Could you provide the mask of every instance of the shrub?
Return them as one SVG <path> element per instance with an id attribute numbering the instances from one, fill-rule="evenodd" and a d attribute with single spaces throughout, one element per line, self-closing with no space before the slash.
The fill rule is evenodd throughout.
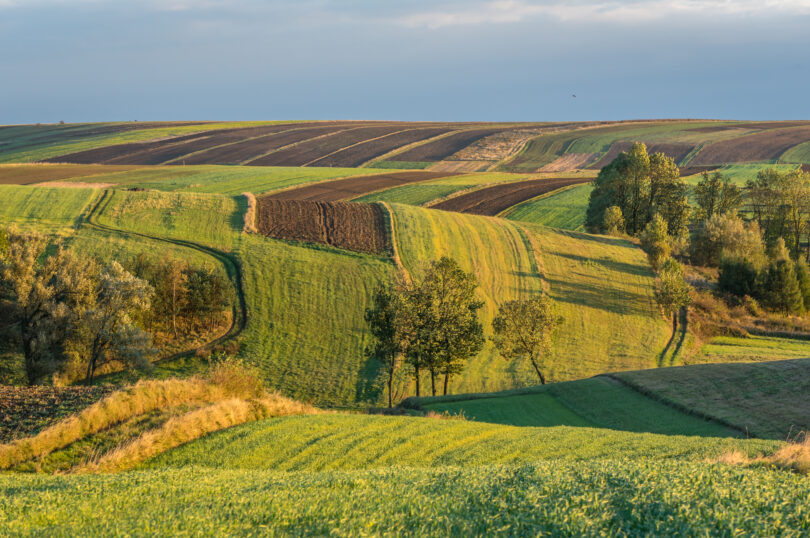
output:
<path id="1" fill-rule="evenodd" d="M 612 235 L 619 235 L 623 233 L 625 228 L 625 224 L 621 209 L 620 207 L 614 205 L 607 208 L 604 215 L 602 226 L 602 230 L 605 234 Z"/>
<path id="2" fill-rule="evenodd" d="M 741 297 L 747 296 L 756 297 L 760 296 L 758 284 L 758 280 L 759 272 L 751 261 L 743 258 L 726 258 L 721 262 L 718 280 L 718 288 L 724 292 Z"/>
<path id="3" fill-rule="evenodd" d="M 227 357 L 214 362 L 207 375 L 207 379 L 213 384 L 218 386 L 226 393 L 235 397 L 248 398 L 261 396 L 265 390 L 260 370 L 256 367 L 248 364 L 241 359 L 233 357 Z"/>

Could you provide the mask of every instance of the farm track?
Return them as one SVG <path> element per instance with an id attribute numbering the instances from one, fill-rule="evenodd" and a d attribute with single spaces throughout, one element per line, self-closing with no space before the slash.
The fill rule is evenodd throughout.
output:
<path id="1" fill-rule="evenodd" d="M 153 364 L 167 363 L 180 358 L 191 356 L 198 350 L 217 345 L 237 336 L 245 329 L 247 322 L 247 308 L 243 280 L 241 264 L 237 257 L 214 248 L 189 241 L 178 239 L 173 239 L 120 229 L 98 223 L 97 217 L 110 201 L 109 190 L 104 190 L 100 198 L 89 210 L 83 221 L 91 227 L 98 230 L 125 236 L 133 236 L 192 249 L 214 258 L 223 266 L 236 291 L 238 305 L 234 305 L 231 325 L 226 333 L 196 348 L 176 353 L 153 362 Z"/>
<path id="2" fill-rule="evenodd" d="M 262 198 L 281 200 L 302 200 L 328 202 L 333 202 L 355 198 L 370 193 L 396 187 L 410 183 L 426 181 L 447 177 L 456 174 L 443 172 L 414 171 L 412 172 L 395 172 L 354 177 L 325 181 L 285 190 L 263 196 Z"/>
<path id="3" fill-rule="evenodd" d="M 433 209 L 489 216 L 495 216 L 518 204 L 547 193 L 568 186 L 590 182 L 592 178 L 576 177 L 578 178 L 552 178 L 528 180 L 501 184 L 476 190 L 457 196 L 453 197 L 431 206 Z"/>

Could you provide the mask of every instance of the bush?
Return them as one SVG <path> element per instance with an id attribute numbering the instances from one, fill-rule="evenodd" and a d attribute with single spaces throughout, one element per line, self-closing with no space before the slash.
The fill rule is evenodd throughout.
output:
<path id="1" fill-rule="evenodd" d="M 724 292 L 741 297 L 747 296 L 756 297 L 761 297 L 758 281 L 759 273 L 754 264 L 746 259 L 738 258 L 726 258 L 721 262 L 718 281 L 718 288 Z"/>
<path id="2" fill-rule="evenodd" d="M 213 363 L 207 375 L 207 379 L 212 383 L 220 387 L 228 394 L 241 398 L 260 397 L 264 392 L 264 385 L 260 371 L 257 367 L 248 364 L 241 359 L 233 357 L 226 357 Z"/>

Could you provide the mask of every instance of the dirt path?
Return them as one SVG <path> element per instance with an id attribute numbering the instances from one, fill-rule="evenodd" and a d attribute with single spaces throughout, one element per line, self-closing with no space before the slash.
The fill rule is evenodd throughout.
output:
<path id="1" fill-rule="evenodd" d="M 217 260 L 224 268 L 236 292 L 238 305 L 233 305 L 233 314 L 231 318 L 231 325 L 226 333 L 196 348 L 176 353 L 158 360 L 152 364 L 159 364 L 168 362 L 195 354 L 198 350 L 214 346 L 239 335 L 245 328 L 247 321 L 247 308 L 244 290 L 241 264 L 238 259 L 234 256 L 210 247 L 188 241 L 176 239 L 171 239 L 130 231 L 120 230 L 97 222 L 97 217 L 111 200 L 110 190 L 104 190 L 99 199 L 91 208 L 83 222 L 92 228 L 126 237 L 139 237 L 196 250 Z"/>

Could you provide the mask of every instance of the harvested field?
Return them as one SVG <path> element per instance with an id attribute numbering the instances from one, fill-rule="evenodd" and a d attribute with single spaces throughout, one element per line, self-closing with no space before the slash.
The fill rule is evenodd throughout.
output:
<path id="1" fill-rule="evenodd" d="M 581 169 L 585 167 L 598 157 L 598 154 L 592 153 L 569 153 L 544 166 L 537 170 L 539 172 L 549 173 L 550 172 L 564 172 L 576 169 Z"/>
<path id="2" fill-rule="evenodd" d="M 705 147 L 697 153 L 689 164 L 693 166 L 742 162 L 777 160 L 786 151 L 792 147 L 810 140 L 810 126 L 771 130 L 727 140 L 720 141 Z"/>
<path id="3" fill-rule="evenodd" d="M 417 171 L 379 174 L 327 181 L 270 194 L 265 197 L 269 199 L 286 200 L 336 201 L 355 198 L 364 194 L 400 186 L 406 184 L 442 178 L 452 174 L 441 172 Z"/>
<path id="4" fill-rule="evenodd" d="M 467 173 L 483 171 L 494 163 L 487 161 L 441 161 L 428 167 L 428 170 L 436 172 L 461 173 Z"/>
<path id="5" fill-rule="evenodd" d="M 579 178 L 550 178 L 521 181 L 503 184 L 478 190 L 454 197 L 431 207 L 448 211 L 494 216 L 515 205 L 546 193 L 571 185 L 590 182 L 592 178 Z"/>
<path id="6" fill-rule="evenodd" d="M 6 443 L 13 439 L 34 434 L 63 418 L 80 410 L 96 402 L 113 390 L 112 386 L 82 387 L 16 387 L 0 386 L 0 444 Z"/>
<path id="7" fill-rule="evenodd" d="M 354 251 L 381 254 L 388 254 L 391 249 L 385 223 L 385 218 L 382 207 L 377 204 L 371 204 L 340 202 L 322 202 L 291 200 L 278 200 L 265 197 L 259 199 L 256 226 L 259 232 L 273 238 L 318 243 Z"/>
<path id="8" fill-rule="evenodd" d="M 475 129 L 464 131 L 448 136 L 436 141 L 427 143 L 392 157 L 387 160 L 394 161 L 441 161 L 473 143 L 485 137 L 504 130 L 504 128 L 487 128 L 483 129 Z"/>
<path id="9" fill-rule="evenodd" d="M 663 153 L 674 159 L 676 164 L 685 158 L 696 146 L 691 143 L 648 143 L 647 148 L 649 153 Z M 606 166 L 622 153 L 627 150 L 632 146 L 633 142 L 627 141 L 621 141 L 613 144 L 605 155 L 595 163 L 587 167 L 590 169 L 600 169 Z"/>
<path id="10" fill-rule="evenodd" d="M 544 130 L 536 128 L 534 129 L 514 129 L 497 132 L 476 141 L 452 155 L 449 160 L 466 160 L 492 162 L 501 161 L 517 153 L 530 140 L 540 135 Z"/>
<path id="11" fill-rule="evenodd" d="M 0 184 L 10 184 L 23 185 L 74 178 L 131 170 L 140 167 L 134 166 L 75 165 L 13 164 L 1 164 L 0 169 Z"/>
<path id="12" fill-rule="evenodd" d="M 719 169 L 721 165 L 709 165 L 707 166 L 688 166 L 679 168 L 681 177 L 685 177 L 706 172 L 710 172 Z"/>

